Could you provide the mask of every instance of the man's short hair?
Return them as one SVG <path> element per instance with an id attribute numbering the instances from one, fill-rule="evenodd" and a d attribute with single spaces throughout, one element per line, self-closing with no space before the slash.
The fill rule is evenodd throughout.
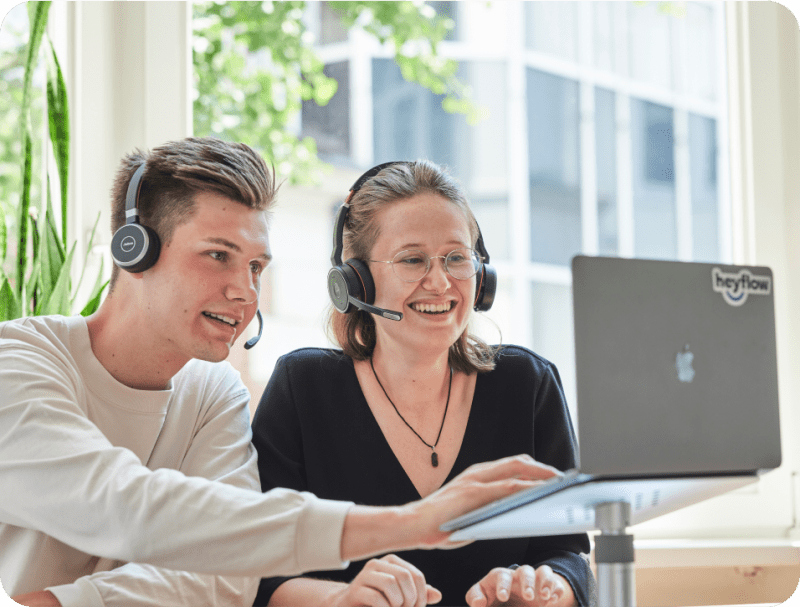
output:
<path id="1" fill-rule="evenodd" d="M 266 211 L 274 199 L 276 191 L 275 175 L 258 153 L 245 144 L 228 142 L 215 138 L 191 138 L 166 143 L 149 152 L 136 149 L 122 159 L 112 187 L 112 207 L 111 224 L 112 234 L 124 224 L 127 188 L 134 173 L 143 162 L 147 164 L 142 180 L 138 202 L 139 222 L 154 229 L 164 247 L 169 243 L 177 226 L 190 219 L 194 211 L 195 195 L 204 192 L 215 192 L 253 209 Z M 109 291 L 113 288 L 120 270 L 113 266 Z"/>

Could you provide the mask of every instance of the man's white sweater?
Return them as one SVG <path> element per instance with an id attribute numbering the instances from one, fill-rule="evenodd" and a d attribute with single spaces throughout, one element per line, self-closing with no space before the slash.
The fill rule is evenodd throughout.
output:
<path id="1" fill-rule="evenodd" d="M 174 377 L 166 391 L 134 390 L 117 382 L 93 355 L 85 318 L 52 316 L 0 323 L 0 582 L 9 596 L 49 588 L 64 606 L 251 605 L 259 577 L 341 567 L 340 540 L 348 504 L 317 499 L 309 494 L 280 489 L 260 494 L 255 453 L 250 441 L 247 391 L 230 365 L 192 360 Z"/>

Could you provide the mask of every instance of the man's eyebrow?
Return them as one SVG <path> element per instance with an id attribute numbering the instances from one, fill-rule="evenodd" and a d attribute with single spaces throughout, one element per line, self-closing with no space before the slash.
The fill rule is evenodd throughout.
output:
<path id="1" fill-rule="evenodd" d="M 208 243 L 220 245 L 230 249 L 238 253 L 242 253 L 242 249 L 236 244 L 226 239 L 219 237 L 209 237 L 203 240 Z M 269 263 L 272 259 L 272 255 L 265 253 L 263 253 L 257 257 Z"/>

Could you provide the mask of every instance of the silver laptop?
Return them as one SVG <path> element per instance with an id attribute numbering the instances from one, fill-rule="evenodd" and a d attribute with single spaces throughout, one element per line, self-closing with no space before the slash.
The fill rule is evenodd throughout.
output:
<path id="1" fill-rule="evenodd" d="M 752 482 L 781 463 L 776 350 L 772 271 L 768 268 L 649 260 L 576 256 L 572 263 L 578 423 L 580 465 L 563 476 L 476 510 L 442 525 L 442 531 L 454 531 L 453 540 L 560 534 L 595 530 L 594 505 L 606 501 L 629 501 L 632 525 Z"/>

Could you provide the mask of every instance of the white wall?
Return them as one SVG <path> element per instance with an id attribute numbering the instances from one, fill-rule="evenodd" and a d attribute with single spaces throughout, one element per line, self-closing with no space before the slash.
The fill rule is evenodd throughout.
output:
<path id="1" fill-rule="evenodd" d="M 73 213 L 69 226 L 78 226 L 70 236 L 79 240 L 76 256 L 82 260 L 86 241 L 99 212 L 101 217 L 95 241 L 97 254 L 91 256 L 87 276 L 94 276 L 100 252 L 106 253 L 105 272 L 110 273 L 110 257 L 107 253 L 111 237 L 109 226 L 109 193 L 120 157 L 136 148 L 150 148 L 166 141 L 182 138 L 192 134 L 191 92 L 191 3 L 187 2 L 80 2 L 54 3 L 50 26 L 56 36 L 62 39 L 66 60 L 62 61 L 68 88 L 72 121 L 70 200 Z"/>

